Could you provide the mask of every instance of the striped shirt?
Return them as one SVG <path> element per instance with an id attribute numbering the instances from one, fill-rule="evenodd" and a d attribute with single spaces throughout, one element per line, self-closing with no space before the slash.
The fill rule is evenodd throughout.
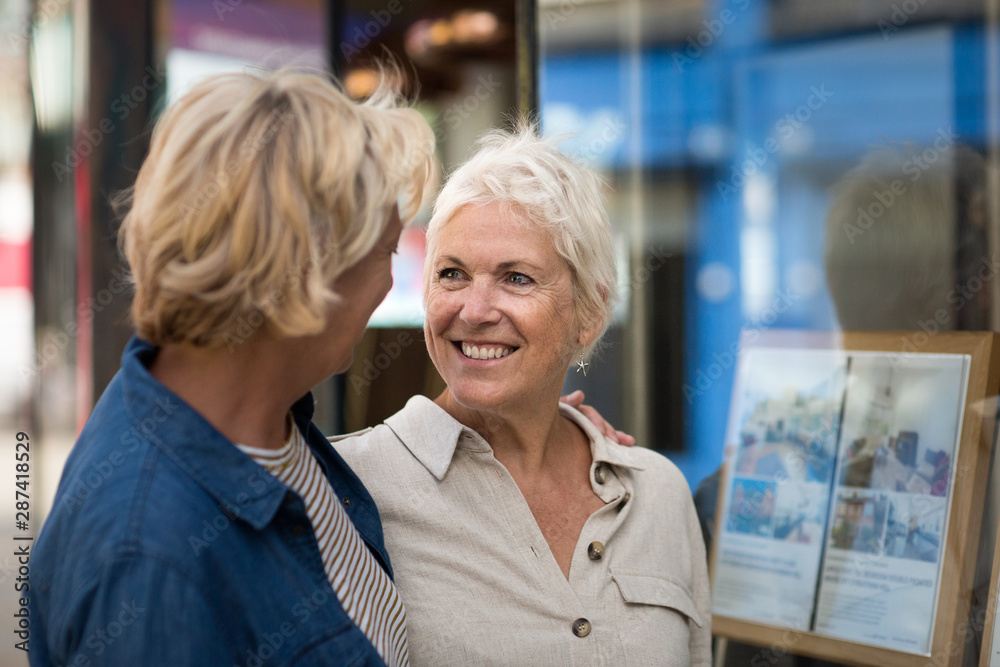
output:
<path id="1" fill-rule="evenodd" d="M 392 581 L 372 555 L 337 499 L 331 486 L 308 447 L 299 429 L 293 426 L 289 441 L 276 450 L 237 445 L 248 456 L 301 496 L 316 537 L 328 579 L 347 614 L 369 639 L 389 667 L 403 667 L 409 664 L 404 606 Z"/>

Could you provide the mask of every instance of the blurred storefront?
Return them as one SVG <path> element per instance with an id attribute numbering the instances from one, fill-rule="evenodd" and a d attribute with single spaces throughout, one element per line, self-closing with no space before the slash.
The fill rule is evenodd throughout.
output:
<path id="1" fill-rule="evenodd" d="M 29 83 L 28 50 L 31 8 L 28 1 L 0 3 L 0 21 L 4 37 L 0 42 L 0 438 L 8 455 L 0 458 L 0 477 L 13 483 L 16 463 L 13 454 L 17 431 L 28 430 L 31 420 L 31 392 L 33 384 L 29 367 L 34 347 L 32 329 L 33 306 L 32 299 L 32 185 L 30 165 L 32 138 L 32 107 Z M 19 565 L 11 549 L 0 557 L 0 613 L 10 618 L 15 609 L 13 588 Z M 0 664 L 27 664 L 24 654 L 15 648 L 12 642 L 4 642 L 0 647 Z M 14 522 L 14 506 L 11 502 L 0 509 L 0 518 L 10 527 Z"/>
<path id="2" fill-rule="evenodd" d="M 336 71 L 352 94 L 363 96 L 371 84 L 377 59 L 392 56 L 400 62 L 419 107 L 437 131 L 444 170 L 459 164 L 481 132 L 524 110 L 537 114 L 546 134 L 567 134 L 563 146 L 606 176 L 621 260 L 622 298 L 610 344 L 596 365 L 597 379 L 580 385 L 610 418 L 677 462 L 694 485 L 718 463 L 739 332 L 748 328 L 834 329 L 841 325 L 830 287 L 824 253 L 833 248 L 826 222 L 834 188 L 874 150 L 893 146 L 912 155 L 899 171 L 915 184 L 949 166 L 960 151 L 965 171 L 990 163 L 998 126 L 992 31 L 985 4 L 975 1 L 899 3 L 826 2 L 821 11 L 800 2 L 640 2 L 542 0 L 538 3 L 347 3 L 175 2 L 52 4 L 29 25 L 33 49 L 19 61 L 25 75 L 9 79 L 23 101 L 3 105 L 12 127 L 27 122 L 26 75 L 30 62 L 35 123 L 31 174 L 25 133 L 10 132 L 4 147 L 3 289 L 34 294 L 35 351 L 28 364 L 42 428 L 75 432 L 113 373 L 130 330 L 110 196 L 130 185 L 158 110 L 201 75 L 246 67 L 295 66 Z M 419 295 L 422 237 L 416 228 L 407 234 L 395 272 L 396 288 L 371 321 L 373 329 L 384 329 L 352 386 L 377 395 L 384 369 L 373 364 L 380 349 L 419 354 L 422 317 Z M 996 203 L 980 172 L 975 208 L 951 219 L 954 287 L 964 288 L 962 266 L 976 267 L 970 248 L 987 257 L 997 241 L 991 223 Z M 992 329 L 994 271 L 954 313 L 950 328 Z M 871 323 L 851 322 L 852 328 L 916 329 L 921 318 L 896 320 L 888 328 L 873 314 Z M 860 201 L 862 227 L 881 218 L 876 207 Z M 334 409 L 330 426 L 344 418 Z"/>
<path id="3" fill-rule="evenodd" d="M 478 135 L 520 113 L 535 114 L 546 134 L 568 134 L 563 145 L 605 176 L 620 261 L 621 303 L 605 349 L 586 377 L 569 374 L 566 390 L 580 388 L 608 420 L 675 461 L 693 488 L 720 465 L 741 336 L 751 330 L 921 329 L 944 307 L 943 329 L 999 330 L 1000 308 L 992 296 L 999 277 L 1000 9 L 994 0 L 498 0 L 352 0 L 348 2 L 241 0 L 80 1 L 2 2 L 8 27 L 0 60 L 0 304 L 6 336 L 0 354 L 0 415 L 17 430 L 30 430 L 39 452 L 33 471 L 41 513 L 54 492 L 63 461 L 93 404 L 116 371 L 128 336 L 128 291 L 116 241 L 117 220 L 109 197 L 129 186 L 143 158 L 156 113 L 198 78 L 212 72 L 287 65 L 331 71 L 358 98 L 370 92 L 378 60 L 394 57 L 420 110 L 435 129 L 445 173 L 468 156 Z M 397 411 L 413 393 L 435 394 L 442 387 L 423 347 L 421 291 L 424 210 L 404 237 L 393 269 L 395 288 L 374 316 L 349 372 L 316 389 L 319 422 L 330 434 L 368 426 Z M 892 209 L 897 198 L 943 182 L 950 199 L 937 209 Z"/>

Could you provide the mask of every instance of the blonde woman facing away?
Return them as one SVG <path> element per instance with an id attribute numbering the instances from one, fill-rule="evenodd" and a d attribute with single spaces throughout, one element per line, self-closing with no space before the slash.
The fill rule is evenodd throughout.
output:
<path id="1" fill-rule="evenodd" d="M 381 511 L 386 543 L 396 569 L 396 583 L 407 604 L 411 658 L 414 665 L 710 665 L 710 606 L 705 549 L 686 479 L 666 458 L 649 450 L 617 446 L 558 398 L 568 367 L 584 367 L 610 321 L 617 282 L 611 233 L 597 178 L 525 128 L 514 134 L 488 134 L 480 151 L 452 175 L 439 196 L 428 232 L 425 270 L 426 342 L 431 358 L 448 386 L 434 401 L 418 396 L 382 425 L 354 437 L 335 440 L 335 446 L 370 489 Z"/>
<path id="2" fill-rule="evenodd" d="M 67 462 L 52 511 L 33 549 L 30 601 L 31 665 L 407 665 L 406 612 L 395 587 L 376 507 L 364 486 L 311 422 L 313 385 L 347 368 L 368 319 L 391 285 L 390 264 L 404 218 L 415 212 L 433 167 L 434 135 L 416 111 L 395 107 L 384 96 L 358 105 L 322 77 L 286 72 L 269 75 L 231 74 L 206 79 L 167 109 L 154 130 L 150 152 L 138 175 L 120 239 L 136 285 L 132 314 L 138 333 L 124 352 L 121 369 L 96 405 Z"/>

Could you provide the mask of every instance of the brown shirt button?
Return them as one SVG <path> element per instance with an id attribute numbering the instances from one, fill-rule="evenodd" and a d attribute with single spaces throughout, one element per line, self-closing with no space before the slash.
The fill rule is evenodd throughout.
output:
<path id="1" fill-rule="evenodd" d="M 617 506 L 617 511 L 621 511 L 627 504 L 631 498 L 631 492 L 626 492 L 622 498 Z"/>
<path id="2" fill-rule="evenodd" d="M 607 472 L 606 467 L 602 464 L 598 464 L 594 470 L 594 477 L 596 482 L 603 485 L 607 479 Z"/>
<path id="3" fill-rule="evenodd" d="M 594 561 L 598 561 L 603 558 L 605 550 L 604 545 L 599 541 L 593 541 L 588 547 L 588 557 Z"/>
<path id="4" fill-rule="evenodd" d="M 585 637 L 591 633 L 591 624 L 586 618 L 577 618 L 572 625 L 572 630 L 575 636 L 580 637 Z"/>
<path id="5" fill-rule="evenodd" d="M 344 506 L 348 508 L 351 506 L 351 501 L 349 497 L 344 497 L 342 500 Z"/>

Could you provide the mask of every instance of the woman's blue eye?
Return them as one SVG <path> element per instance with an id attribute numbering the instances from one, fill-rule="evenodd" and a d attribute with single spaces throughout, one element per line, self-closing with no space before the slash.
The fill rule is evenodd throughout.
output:
<path id="1" fill-rule="evenodd" d="M 508 276 L 508 280 L 511 284 L 520 285 L 527 285 L 531 283 L 531 278 L 523 274 L 519 273 L 512 273 Z"/>
<path id="2" fill-rule="evenodd" d="M 456 279 L 460 277 L 460 273 L 458 269 L 451 268 L 447 268 L 440 271 L 438 275 L 440 279 Z"/>

